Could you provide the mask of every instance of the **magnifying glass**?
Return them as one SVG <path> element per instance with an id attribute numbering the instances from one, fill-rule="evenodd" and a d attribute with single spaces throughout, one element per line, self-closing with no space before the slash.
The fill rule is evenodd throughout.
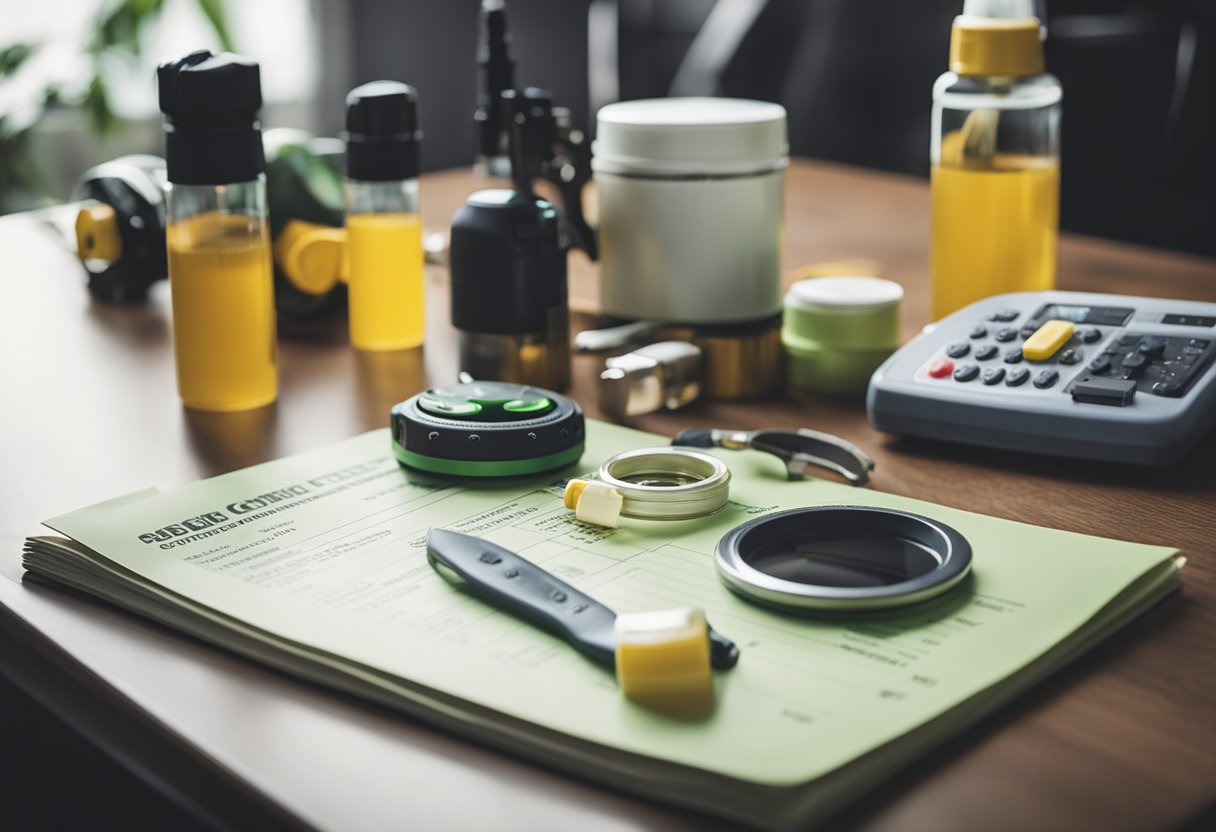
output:
<path id="1" fill-rule="evenodd" d="M 919 515 L 890 509 L 858 506 L 827 506 L 789 510 L 750 521 L 728 532 L 717 545 L 716 564 L 720 578 L 732 590 L 751 601 L 782 610 L 805 613 L 883 610 L 918 603 L 941 595 L 960 583 L 971 570 L 972 548 L 961 534 L 944 523 Z"/>

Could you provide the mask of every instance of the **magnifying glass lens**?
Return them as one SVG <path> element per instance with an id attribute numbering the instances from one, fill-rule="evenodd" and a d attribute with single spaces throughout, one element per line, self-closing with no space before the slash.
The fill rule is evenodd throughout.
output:
<path id="1" fill-rule="evenodd" d="M 743 561 L 755 569 L 779 579 L 818 586 L 837 587 L 875 587 L 899 584 L 930 573 L 941 565 L 940 556 L 926 546 L 896 534 L 879 531 L 837 530 L 817 530 L 812 538 L 802 535 L 789 535 L 740 552 Z"/>

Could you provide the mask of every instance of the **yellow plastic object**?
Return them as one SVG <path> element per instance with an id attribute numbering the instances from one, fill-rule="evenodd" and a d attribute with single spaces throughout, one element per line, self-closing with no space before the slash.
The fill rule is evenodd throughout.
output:
<path id="1" fill-rule="evenodd" d="M 1022 347 L 1022 352 L 1025 359 L 1037 362 L 1046 361 L 1071 339 L 1074 331 L 1074 326 L 1072 322 L 1052 319 L 1046 322 L 1031 336 L 1027 338 Z"/>
<path id="2" fill-rule="evenodd" d="M 75 228 L 78 254 L 83 259 L 94 259 L 114 263 L 121 259 L 123 250 L 116 212 L 111 205 L 96 201 L 90 201 L 81 208 L 76 217 Z"/>
<path id="3" fill-rule="evenodd" d="M 573 479 L 568 482 L 563 494 L 563 500 L 565 507 L 572 510 L 576 509 L 577 505 L 582 494 L 588 484 L 586 480 Z"/>
<path id="4" fill-rule="evenodd" d="M 681 608 L 666 611 L 618 614 L 615 621 L 617 681 L 624 695 L 635 703 L 676 715 L 693 716 L 701 715 L 713 705 L 713 684 L 706 617 L 701 609 Z"/>
<path id="5" fill-rule="evenodd" d="M 1005 76 L 1020 77 L 1040 74 L 1045 71 L 1044 53 L 1040 33 L 1040 22 L 1035 18 L 1017 19 L 997 19 L 972 16 L 961 16 L 953 23 L 950 47 L 950 69 L 959 75 L 970 76 Z"/>
<path id="6" fill-rule="evenodd" d="M 611 528 L 617 527 L 623 506 L 623 495 L 613 486 L 601 482 L 573 479 L 568 482 L 563 495 L 563 500 L 566 507 L 575 511 L 577 520 Z"/>
<path id="7" fill-rule="evenodd" d="M 300 291 L 317 296 L 327 294 L 341 281 L 346 282 L 349 270 L 347 251 L 347 234 L 345 229 L 311 223 L 299 220 L 290 220 L 274 242 L 275 259 L 287 277 Z"/>

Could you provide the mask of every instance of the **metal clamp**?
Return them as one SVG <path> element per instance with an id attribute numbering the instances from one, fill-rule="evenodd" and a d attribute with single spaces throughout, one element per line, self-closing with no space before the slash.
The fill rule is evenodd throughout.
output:
<path id="1" fill-rule="evenodd" d="M 684 430 L 673 439 L 672 445 L 707 448 L 718 447 L 734 450 L 754 449 L 772 454 L 784 462 L 789 479 L 801 479 L 807 477 L 807 467 L 812 465 L 837 472 L 853 485 L 863 486 L 868 483 L 870 473 L 875 467 L 874 461 L 853 444 L 833 435 L 808 429 L 794 431 L 772 430 L 741 431 L 703 428 Z"/>

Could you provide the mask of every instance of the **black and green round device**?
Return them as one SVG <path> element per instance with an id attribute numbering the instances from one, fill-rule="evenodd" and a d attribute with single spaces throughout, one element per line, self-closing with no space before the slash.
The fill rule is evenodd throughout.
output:
<path id="1" fill-rule="evenodd" d="M 391 420 L 394 453 L 402 465 L 430 472 L 470 477 L 500 477 L 526 475 L 556 469 L 577 461 L 584 451 L 585 433 L 582 409 L 570 399 L 542 388 L 498 382 L 473 382 L 426 390 L 393 407 Z"/>

